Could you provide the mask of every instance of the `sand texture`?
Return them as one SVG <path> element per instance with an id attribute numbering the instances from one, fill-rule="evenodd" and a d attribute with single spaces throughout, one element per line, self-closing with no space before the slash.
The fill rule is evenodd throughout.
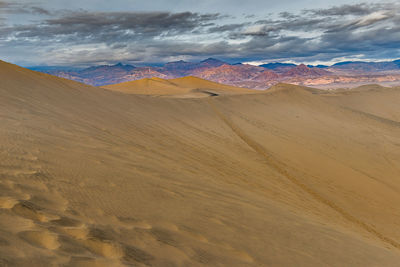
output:
<path id="1" fill-rule="evenodd" d="M 132 87 L 125 87 L 118 92 L 88 86 L 24 69 L 4 62 L 0 62 L 0 266 L 363 266 L 400 266 L 400 89 L 366 86 L 351 90 L 322 91 L 303 87 L 281 84 L 266 92 L 251 94 L 190 78 L 171 81 L 149 79 L 144 87 L 148 95 L 135 95 Z M 164 97 L 184 94 L 186 97 Z"/>

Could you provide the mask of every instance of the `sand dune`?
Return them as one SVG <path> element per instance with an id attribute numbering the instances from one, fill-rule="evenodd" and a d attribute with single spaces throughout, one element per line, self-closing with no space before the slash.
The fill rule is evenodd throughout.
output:
<path id="1" fill-rule="evenodd" d="M 191 98 L 196 97 L 207 97 L 211 95 L 219 95 L 250 94 L 259 93 L 259 91 L 226 85 L 213 82 L 191 76 L 173 79 L 149 78 L 105 86 L 102 87 L 114 91 L 119 91 L 124 93 L 148 95 L 169 96 L 179 97 L 183 98 L 187 97 Z"/>
<path id="2" fill-rule="evenodd" d="M 350 91 L 325 91 L 281 84 L 264 93 L 185 98 L 153 97 L 129 94 L 92 87 L 28 70 L 0 61 L 0 265 L 11 266 L 337 266 L 397 266 L 400 261 L 400 183 L 400 153 L 399 88 L 368 87 Z M 150 80 L 145 90 L 159 90 L 181 88 L 230 91 L 224 88 L 213 88 L 190 78 L 181 80 Z M 170 88 L 163 83 L 173 83 Z"/>

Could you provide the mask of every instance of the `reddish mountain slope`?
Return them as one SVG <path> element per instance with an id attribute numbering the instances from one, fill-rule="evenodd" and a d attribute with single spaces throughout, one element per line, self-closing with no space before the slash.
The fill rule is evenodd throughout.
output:
<path id="1" fill-rule="evenodd" d="M 257 75 L 265 70 L 264 68 L 245 64 L 231 65 L 225 64 L 219 67 L 202 70 L 193 71 L 192 75 L 205 79 L 210 80 L 221 83 L 225 83 L 230 84 L 234 82 L 241 81 L 250 80 L 257 76 Z"/>
<path id="2" fill-rule="evenodd" d="M 300 65 L 295 67 L 285 72 L 283 75 L 287 77 L 297 77 L 299 76 L 304 77 L 308 77 L 325 76 L 331 74 L 330 72 L 322 69 L 316 68 L 310 68 L 303 64 Z"/>

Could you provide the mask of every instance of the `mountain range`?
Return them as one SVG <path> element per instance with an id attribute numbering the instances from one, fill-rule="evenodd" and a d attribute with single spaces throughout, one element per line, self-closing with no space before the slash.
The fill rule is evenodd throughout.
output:
<path id="1" fill-rule="evenodd" d="M 347 86 L 352 86 L 372 83 L 376 83 L 384 85 L 392 83 L 400 83 L 400 60 L 384 62 L 342 62 L 329 66 L 320 65 L 316 66 L 302 64 L 298 65 L 289 63 L 270 63 L 257 66 L 242 63 L 232 64 L 213 58 L 209 58 L 200 62 L 174 61 L 159 67 L 150 66 L 140 67 L 119 63 L 115 65 L 107 65 L 95 66 L 83 69 L 52 67 L 36 67 L 30 69 L 96 86 L 102 86 L 149 78 L 173 79 L 188 76 L 193 76 L 229 85 L 257 89 L 265 89 L 275 84 L 283 82 L 292 84 L 318 87 Z"/>

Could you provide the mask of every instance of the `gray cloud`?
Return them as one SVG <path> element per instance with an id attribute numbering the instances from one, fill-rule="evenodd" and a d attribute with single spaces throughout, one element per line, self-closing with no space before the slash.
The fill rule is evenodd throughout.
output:
<path id="1" fill-rule="evenodd" d="M 106 29 L 121 30 L 133 30 L 142 33 L 158 34 L 167 31 L 171 31 L 178 34 L 183 32 L 192 30 L 197 27 L 207 25 L 211 22 L 219 18 L 220 14 L 207 14 L 203 15 L 195 13 L 187 12 L 180 13 L 158 12 L 141 13 L 121 12 L 98 13 L 82 12 L 78 12 L 69 14 L 60 18 L 50 19 L 46 20 L 45 25 L 51 27 L 60 27 L 59 31 L 67 34 L 73 32 L 77 32 L 97 29 L 102 30 Z"/>
<path id="2" fill-rule="evenodd" d="M 214 25 L 213 21 L 218 20 L 221 16 L 218 14 L 200 14 L 188 12 L 178 13 L 161 12 L 141 13 L 116 12 L 104 13 L 93 13 L 81 11 L 79 12 L 71 12 L 60 17 L 48 19 L 38 24 L 24 25 L 20 25 L 9 27 L 4 27 L 1 31 L 3 36 L 11 35 L 15 38 L 23 39 L 25 41 L 36 41 L 36 37 L 42 40 L 65 41 L 77 44 L 82 43 L 95 43 L 102 42 L 112 44 L 137 40 L 146 40 L 161 37 L 174 36 L 192 32 L 200 28 Z"/>
<path id="3" fill-rule="evenodd" d="M 337 6 L 329 8 L 323 9 L 307 9 L 303 11 L 303 13 L 311 15 L 324 16 L 343 16 L 352 15 L 359 16 L 366 15 L 372 13 L 377 10 L 384 8 L 385 8 L 385 5 L 381 4 L 376 4 L 358 3 L 360 4 L 347 5 Z"/>
<path id="4" fill-rule="evenodd" d="M 32 62 L 58 64 L 90 64 L 102 62 L 130 61 L 135 62 L 163 62 L 179 58 L 188 59 L 197 59 L 212 56 L 230 60 L 298 59 L 328 60 L 333 58 L 364 54 L 377 58 L 387 56 L 400 57 L 400 9 L 398 4 L 390 3 L 342 5 L 321 9 L 308 9 L 297 12 L 283 12 L 267 18 L 245 15 L 239 18 L 219 14 L 187 12 L 95 12 L 81 10 L 75 11 L 62 10 L 50 11 L 42 7 L 30 6 L 23 4 L 11 4 L 0 0 L 0 9 L 13 13 L 23 13 L 36 14 L 37 18 L 21 24 L 6 24 L 0 20 L 0 52 L 0 56 L 11 55 L 22 63 L 24 58 L 29 58 Z M 36 53 L 36 57 L 30 55 L 22 49 Z"/>
<path id="5" fill-rule="evenodd" d="M 19 2 L 0 1 L 0 10 L 2 13 L 13 14 L 32 14 L 47 15 L 51 15 L 50 11 L 42 7 L 37 6 L 28 4 L 18 3 Z"/>
<path id="6" fill-rule="evenodd" d="M 238 31 L 239 29 L 243 29 L 246 25 L 247 26 L 251 25 L 251 23 L 246 22 L 248 23 L 242 23 L 238 24 L 238 23 L 233 24 L 229 24 L 214 26 L 208 29 L 208 32 L 211 33 L 218 33 L 229 32 L 227 33 Z"/>

